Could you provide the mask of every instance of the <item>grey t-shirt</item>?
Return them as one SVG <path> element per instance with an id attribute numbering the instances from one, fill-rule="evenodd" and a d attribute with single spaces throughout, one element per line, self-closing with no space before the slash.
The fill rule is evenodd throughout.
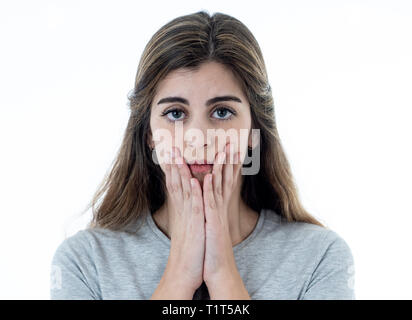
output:
<path id="1" fill-rule="evenodd" d="M 316 225 L 300 222 L 288 222 L 274 211 L 269 209 L 262 209 L 255 227 L 246 239 L 233 247 L 237 267 L 251 299 L 284 299 L 355 299 L 354 284 L 354 261 L 350 247 L 336 232 Z M 145 218 L 121 231 L 113 231 L 105 229 L 84 229 L 65 239 L 57 248 L 51 263 L 50 295 L 52 299 L 150 299 L 162 276 L 169 256 L 170 240 L 156 225 L 151 214 L 147 213 Z M 210 299 L 204 282 L 194 294 L 193 299 Z"/>

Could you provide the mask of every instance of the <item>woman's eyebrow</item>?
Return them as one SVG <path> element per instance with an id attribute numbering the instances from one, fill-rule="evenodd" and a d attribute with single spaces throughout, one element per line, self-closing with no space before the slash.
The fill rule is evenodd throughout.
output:
<path id="1" fill-rule="evenodd" d="M 233 101 L 237 102 L 242 103 L 241 99 L 235 96 L 230 95 L 227 95 L 223 96 L 218 96 L 207 100 L 205 106 L 210 106 L 210 105 L 218 102 L 227 101 Z M 167 103 L 178 102 L 183 104 L 190 105 L 188 100 L 184 98 L 175 96 L 173 97 L 169 97 L 163 98 L 156 104 L 158 105 L 163 103 Z"/>

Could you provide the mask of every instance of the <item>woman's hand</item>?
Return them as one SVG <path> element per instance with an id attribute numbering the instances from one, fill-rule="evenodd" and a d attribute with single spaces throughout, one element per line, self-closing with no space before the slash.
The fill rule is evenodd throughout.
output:
<path id="1" fill-rule="evenodd" d="M 229 214 L 228 210 L 230 200 L 240 176 L 241 163 L 239 152 L 234 153 L 233 145 L 226 145 L 224 152 L 219 152 L 215 160 L 212 173 L 205 176 L 203 187 L 203 196 L 206 224 L 205 223 L 206 241 L 205 256 L 203 277 L 208 287 L 211 285 L 236 274 L 237 270 L 229 228 Z"/>
<path id="2" fill-rule="evenodd" d="M 192 176 L 189 168 L 181 156 L 178 148 L 173 148 L 176 154 L 176 158 L 172 157 L 171 161 L 167 161 L 165 168 L 166 174 L 166 184 L 168 191 L 168 196 L 172 205 L 173 210 L 169 214 L 171 245 L 170 253 L 167 267 L 172 277 L 180 278 L 194 291 L 203 283 L 203 267 L 205 247 L 205 222 L 202 193 L 201 187 L 199 181 Z"/>

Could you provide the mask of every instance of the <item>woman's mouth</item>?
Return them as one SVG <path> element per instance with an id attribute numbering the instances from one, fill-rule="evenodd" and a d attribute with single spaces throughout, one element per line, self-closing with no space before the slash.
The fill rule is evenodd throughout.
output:
<path id="1" fill-rule="evenodd" d="M 213 165 L 211 164 L 190 164 L 189 167 L 192 173 L 206 173 L 212 171 L 213 167 Z"/>

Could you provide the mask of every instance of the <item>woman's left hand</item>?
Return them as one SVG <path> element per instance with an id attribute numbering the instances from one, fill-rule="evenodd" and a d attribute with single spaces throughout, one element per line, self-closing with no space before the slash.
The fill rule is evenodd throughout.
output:
<path id="1" fill-rule="evenodd" d="M 233 145 L 226 144 L 224 152 L 219 152 L 214 162 L 212 174 L 206 174 L 203 184 L 203 196 L 205 216 L 205 234 L 206 234 L 204 267 L 203 272 L 203 278 L 210 291 L 212 287 L 223 286 L 222 282 L 229 281 L 232 286 L 241 280 L 237 268 L 234 256 L 232 242 L 229 227 L 229 214 L 228 210 L 230 201 L 236 187 L 240 174 L 241 164 L 239 152 L 234 153 Z"/>

